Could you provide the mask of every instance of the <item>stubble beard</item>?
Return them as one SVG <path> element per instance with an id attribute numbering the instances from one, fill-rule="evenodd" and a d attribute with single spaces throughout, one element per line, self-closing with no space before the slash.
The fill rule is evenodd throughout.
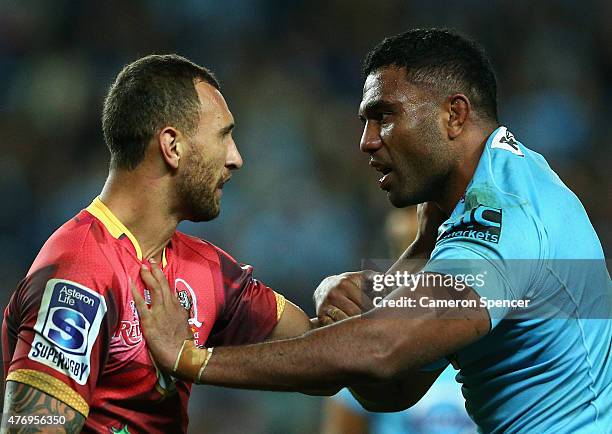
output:
<path id="1" fill-rule="evenodd" d="M 179 181 L 177 187 L 178 198 L 181 202 L 180 205 L 185 211 L 185 220 L 197 222 L 214 220 L 220 213 L 220 200 L 216 193 L 220 177 L 213 168 L 211 164 L 202 158 L 196 158 L 190 165 Z"/>
<path id="2" fill-rule="evenodd" d="M 410 164 L 404 164 L 401 169 L 402 179 L 397 181 L 404 184 L 399 186 L 398 194 L 389 194 L 389 199 L 394 206 L 400 208 L 418 204 L 436 199 L 441 194 L 445 187 L 450 169 L 451 157 L 451 151 L 438 131 L 435 118 L 431 117 L 426 120 L 420 129 L 418 136 L 422 138 L 422 143 L 430 149 L 425 157 Z"/>

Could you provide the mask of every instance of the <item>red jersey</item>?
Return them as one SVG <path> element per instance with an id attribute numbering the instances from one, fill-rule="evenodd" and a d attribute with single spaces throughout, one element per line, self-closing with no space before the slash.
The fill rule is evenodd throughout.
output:
<path id="1" fill-rule="evenodd" d="M 91 205 L 57 230 L 44 245 L 25 278 L 20 283 L 4 313 L 2 340 L 5 365 L 5 379 L 28 384 L 69 405 L 87 418 L 83 432 L 109 433 L 124 430 L 133 434 L 186 432 L 188 423 L 187 404 L 191 384 L 161 373 L 151 359 L 140 330 L 139 321 L 130 289 L 130 279 L 143 291 L 144 285 L 139 276 L 142 254 L 136 239 L 97 197 Z M 190 311 L 190 323 L 198 346 L 235 345 L 263 341 L 276 325 L 284 309 L 284 298 L 252 277 L 252 267 L 239 264 L 219 248 L 202 240 L 176 232 L 163 252 L 162 268 L 183 306 Z"/>

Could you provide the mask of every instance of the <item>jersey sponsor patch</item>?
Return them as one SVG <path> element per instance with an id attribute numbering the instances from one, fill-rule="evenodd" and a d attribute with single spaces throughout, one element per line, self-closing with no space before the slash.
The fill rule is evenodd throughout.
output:
<path id="1" fill-rule="evenodd" d="M 493 138 L 491 144 L 491 148 L 496 148 L 503 149 L 509 151 L 518 156 L 524 157 L 524 153 L 522 151 L 519 146 L 519 142 L 515 138 L 513 134 L 504 127 L 500 127 L 498 131 Z"/>
<path id="2" fill-rule="evenodd" d="M 36 332 L 28 357 L 30 359 L 50 367 L 73 379 L 80 385 L 85 385 L 90 373 L 90 357 L 93 346 L 97 338 L 102 320 L 107 310 L 105 299 L 99 294 L 78 283 L 61 279 L 52 279 L 47 282 L 34 328 Z"/>
<path id="3" fill-rule="evenodd" d="M 447 239 L 458 237 L 464 237 L 477 239 L 497 244 L 501 235 L 502 223 L 502 210 L 482 205 L 480 205 L 475 208 L 467 212 L 458 220 L 445 229 L 439 237 L 437 242 Z"/>
<path id="4" fill-rule="evenodd" d="M 179 301 L 183 308 L 190 312 L 190 317 L 188 321 L 194 336 L 194 339 L 196 346 L 204 345 L 200 338 L 200 330 L 203 325 L 202 313 L 198 314 L 198 303 L 195 291 L 193 289 L 183 278 L 175 278 L 175 293 L 177 294 Z"/>

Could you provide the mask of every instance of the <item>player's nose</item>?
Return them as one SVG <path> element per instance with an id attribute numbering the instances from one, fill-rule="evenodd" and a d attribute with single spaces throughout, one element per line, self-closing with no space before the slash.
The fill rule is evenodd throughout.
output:
<path id="1" fill-rule="evenodd" d="M 231 170 L 235 170 L 240 169 L 243 165 L 243 160 L 240 154 L 234 141 L 232 140 L 230 142 L 226 162 L 226 167 L 230 168 Z"/>
<path id="2" fill-rule="evenodd" d="M 379 150 L 382 146 L 382 141 L 380 135 L 380 129 L 376 125 L 371 122 L 367 121 L 364 126 L 364 127 L 360 141 L 360 150 L 365 153 L 371 154 Z"/>

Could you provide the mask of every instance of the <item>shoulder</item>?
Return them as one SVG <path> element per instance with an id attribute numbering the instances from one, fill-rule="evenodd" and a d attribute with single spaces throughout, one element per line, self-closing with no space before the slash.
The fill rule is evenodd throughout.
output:
<path id="1" fill-rule="evenodd" d="M 191 259 L 195 261 L 200 261 L 205 260 L 210 264 L 214 264 L 214 268 L 218 269 L 223 276 L 224 282 L 231 284 L 238 282 L 242 282 L 251 277 L 253 270 L 252 266 L 241 263 L 221 248 L 205 240 L 176 231 L 175 236 L 175 240 L 180 251 L 179 255 L 184 259 Z"/>
<path id="2" fill-rule="evenodd" d="M 543 190 L 558 178 L 540 155 L 528 149 L 520 142 L 504 127 L 500 127 L 489 137 L 473 178 L 451 216 L 442 227 L 438 242 L 462 241 L 496 251 L 501 257 L 512 258 L 540 258 L 547 236 L 542 221 Z"/>
<path id="3" fill-rule="evenodd" d="M 67 309 L 79 309 L 90 322 L 107 312 L 108 300 L 113 301 L 113 295 L 108 292 L 113 288 L 117 288 L 116 275 L 108 264 L 107 256 L 100 251 L 100 244 L 104 244 L 104 233 L 91 215 L 86 212 L 82 212 L 63 225 L 46 241 L 31 267 L 25 279 L 20 282 L 15 295 L 21 305 L 20 311 L 35 313 L 54 306 L 63 306 Z"/>
<path id="4" fill-rule="evenodd" d="M 109 286 L 113 276 L 112 267 L 109 266 L 109 255 L 104 252 L 104 246 L 108 245 L 110 235 L 104 231 L 103 227 L 92 215 L 85 211 L 81 212 L 56 230 L 44 244 L 29 270 L 28 275 L 33 274 L 42 269 L 52 268 L 55 277 L 74 281 L 93 288 L 97 283 L 104 287 Z"/>
<path id="5" fill-rule="evenodd" d="M 504 127 L 500 127 L 488 140 L 476 174 L 466 194 L 466 204 L 474 203 L 485 204 L 502 210 L 502 231 L 506 232 L 513 243 L 529 248 L 539 245 L 542 256 L 581 257 L 598 256 L 601 249 L 600 243 L 584 208 L 578 197 L 567 187 L 551 167 L 543 156 L 528 148 L 519 141 Z"/>
<path id="6" fill-rule="evenodd" d="M 176 243 L 177 247 L 181 249 L 181 256 L 191 256 L 211 262 L 215 263 L 219 265 L 222 261 L 224 257 L 228 257 L 232 259 L 229 255 L 220 248 L 210 242 L 194 236 L 189 235 L 179 231 L 175 232 L 174 242 Z"/>
<path id="7" fill-rule="evenodd" d="M 47 240 L 42 247 L 34 262 L 32 269 L 36 269 L 47 264 L 62 262 L 69 262 L 75 259 L 85 250 L 91 249 L 95 243 L 95 238 L 99 239 L 102 234 L 100 228 L 96 226 L 96 221 L 89 213 L 82 211 L 70 220 L 65 223 L 54 232 Z"/>

